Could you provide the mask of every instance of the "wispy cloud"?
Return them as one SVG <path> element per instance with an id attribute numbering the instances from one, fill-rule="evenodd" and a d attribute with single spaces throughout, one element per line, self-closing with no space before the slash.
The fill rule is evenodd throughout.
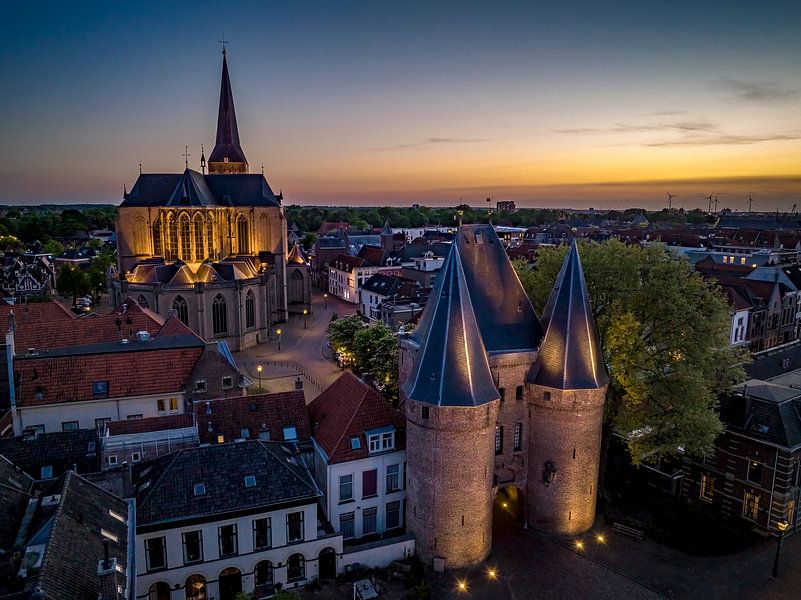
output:
<path id="1" fill-rule="evenodd" d="M 486 142 L 491 140 L 480 138 L 469 138 L 447 137 L 430 137 L 418 141 L 387 146 L 377 147 L 372 148 L 371 151 L 383 151 L 405 149 L 421 149 L 427 147 L 450 144 L 465 144 Z"/>
<path id="2" fill-rule="evenodd" d="M 570 128 L 566 129 L 555 129 L 551 131 L 555 133 L 566 134 L 578 134 L 593 133 L 598 132 L 609 131 L 608 129 L 598 128 Z"/>
<path id="3" fill-rule="evenodd" d="M 640 145 L 648 147 L 688 147 L 709 146 L 732 145 L 746 145 L 766 142 L 787 141 L 792 141 L 801 139 L 800 135 L 786 135 L 782 134 L 766 135 L 735 135 L 719 133 L 717 134 L 694 136 L 685 136 L 679 139 L 647 142 Z"/>
<path id="4" fill-rule="evenodd" d="M 664 110 L 660 111 L 656 111 L 638 114 L 637 117 L 646 117 L 669 116 L 676 116 L 680 115 L 687 114 L 687 110 Z"/>
<path id="5" fill-rule="evenodd" d="M 551 130 L 555 133 L 568 134 L 580 134 L 608 132 L 617 133 L 676 131 L 684 132 L 697 131 L 713 131 L 717 130 L 717 125 L 709 120 L 687 120 L 667 122 L 649 123 L 615 123 L 611 127 L 597 128 L 577 128 L 559 129 Z"/>
<path id="6" fill-rule="evenodd" d="M 761 102 L 773 102 L 791 99 L 801 95 L 801 89 L 795 88 L 788 88 L 775 81 L 748 81 L 729 78 L 722 78 L 714 85 L 719 89 L 734 94 L 737 98 L 750 101 Z"/>

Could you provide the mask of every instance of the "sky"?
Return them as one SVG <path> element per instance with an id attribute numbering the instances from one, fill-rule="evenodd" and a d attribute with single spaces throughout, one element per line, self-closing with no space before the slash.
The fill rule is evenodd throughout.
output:
<path id="1" fill-rule="evenodd" d="M 485 199 L 515 199 L 521 207 L 663 208 L 669 190 L 675 207 L 707 207 L 710 193 L 718 197 L 720 209 L 745 210 L 752 193 L 754 210 L 788 210 L 801 199 L 801 1 L 679 1 L 373 2 L 202 2 L 57 3 L 32 1 L 4 6 L 0 42 L 0 204 L 75 203 L 120 203 L 123 187 L 132 188 L 141 164 L 144 172 L 181 172 L 187 145 L 190 167 L 197 169 L 202 144 L 209 154 L 214 141 L 221 66 L 220 37 L 225 36 L 241 140 L 252 172 L 263 170 L 273 189 L 283 190 L 286 204 L 359 205 L 486 205 Z"/>

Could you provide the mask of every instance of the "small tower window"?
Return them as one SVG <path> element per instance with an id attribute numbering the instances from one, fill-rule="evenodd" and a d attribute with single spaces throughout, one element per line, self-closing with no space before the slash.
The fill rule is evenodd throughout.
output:
<path id="1" fill-rule="evenodd" d="M 429 419 L 429 407 L 427 406 L 423 406 L 422 409 L 422 419 L 427 420 Z"/>
<path id="2" fill-rule="evenodd" d="M 522 385 L 518 385 L 517 387 L 516 385 L 516 394 L 515 398 L 518 402 L 519 401 L 523 400 L 523 391 L 524 389 Z"/>
<path id="3" fill-rule="evenodd" d="M 496 425 L 495 434 L 495 454 L 498 455 L 502 454 L 503 450 L 503 426 Z"/>

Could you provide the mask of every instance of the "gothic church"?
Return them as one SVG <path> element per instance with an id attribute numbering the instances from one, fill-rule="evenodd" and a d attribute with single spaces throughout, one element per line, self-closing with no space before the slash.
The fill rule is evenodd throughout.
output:
<path id="1" fill-rule="evenodd" d="M 453 569 L 482 562 L 491 550 L 493 499 L 502 488 L 512 487 L 522 500 L 522 511 L 527 524 L 545 531 L 570 534 L 587 531 L 594 523 L 604 401 L 608 380 L 595 328 L 577 246 L 572 244 L 541 319 L 536 315 L 492 225 L 469 225 L 460 227 L 416 329 L 400 341 L 401 394 L 407 421 L 407 463 L 408 473 L 407 522 L 416 539 L 416 551 L 425 559 Z"/>
<path id="2" fill-rule="evenodd" d="M 276 323 L 286 321 L 290 313 L 310 309 L 310 280 L 307 264 L 297 259 L 298 251 L 288 252 L 286 224 L 280 194 L 275 194 L 262 174 L 250 174 L 248 162 L 240 142 L 226 55 L 224 50 L 216 141 L 208 161 L 201 155 L 200 172 L 187 168 L 182 174 L 142 173 L 119 207 L 116 228 L 119 267 L 110 273 L 111 303 L 115 306 L 130 298 L 162 315 L 174 314 L 203 338 L 225 340 L 232 350 L 241 350 L 267 340 Z"/>

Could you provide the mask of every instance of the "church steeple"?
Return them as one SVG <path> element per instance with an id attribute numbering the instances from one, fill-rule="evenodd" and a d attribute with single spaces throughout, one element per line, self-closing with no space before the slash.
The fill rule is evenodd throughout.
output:
<path id="1" fill-rule="evenodd" d="M 223 55 L 222 75 L 216 139 L 216 143 L 208 159 L 208 169 L 210 174 L 248 173 L 248 163 L 240 144 L 234 104 L 227 62 L 227 53 L 224 48 Z"/>

